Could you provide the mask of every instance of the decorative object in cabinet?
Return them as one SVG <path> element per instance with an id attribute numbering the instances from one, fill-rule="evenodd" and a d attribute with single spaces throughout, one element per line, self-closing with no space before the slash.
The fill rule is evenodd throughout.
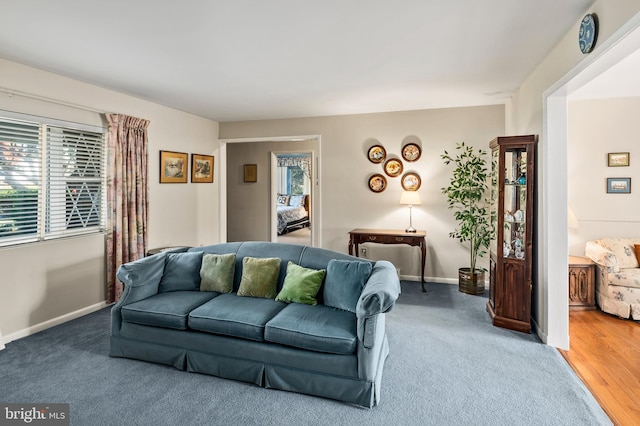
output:
<path id="1" fill-rule="evenodd" d="M 534 288 L 535 255 L 534 224 L 535 204 L 535 158 L 537 135 L 498 137 L 490 142 L 491 154 L 491 198 L 490 220 L 496 231 L 490 243 L 490 291 L 487 309 L 494 325 L 523 332 L 529 333 L 531 328 L 531 299 Z"/>

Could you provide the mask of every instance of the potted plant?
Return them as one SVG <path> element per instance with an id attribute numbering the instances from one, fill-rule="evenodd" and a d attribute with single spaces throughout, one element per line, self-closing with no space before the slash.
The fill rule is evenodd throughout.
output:
<path id="1" fill-rule="evenodd" d="M 486 157 L 487 153 L 481 149 L 476 149 L 462 142 L 456 145 L 456 152 L 454 157 L 445 151 L 441 157 L 446 165 L 452 164 L 455 166 L 449 185 L 441 190 L 446 195 L 449 209 L 454 210 L 454 216 L 458 223 L 458 227 L 448 235 L 452 238 L 456 238 L 462 243 L 468 242 L 470 246 L 470 265 L 459 269 L 459 291 L 470 294 L 482 294 L 484 290 L 485 275 L 486 269 L 477 267 L 477 258 L 485 255 L 494 232 L 494 228 L 490 222 L 488 210 L 489 202 L 485 195 L 488 187 L 487 183 L 488 173 Z"/>

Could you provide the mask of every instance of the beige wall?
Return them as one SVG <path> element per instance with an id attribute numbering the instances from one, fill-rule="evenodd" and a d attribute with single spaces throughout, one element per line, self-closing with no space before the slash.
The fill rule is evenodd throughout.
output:
<path id="1" fill-rule="evenodd" d="M 569 253 L 573 255 L 584 256 L 585 243 L 589 240 L 605 237 L 628 237 L 640 235 L 640 218 L 637 213 L 640 202 L 640 170 L 638 166 L 640 159 L 637 137 L 637 124 L 640 113 L 640 98 L 626 98 L 624 99 L 611 99 L 571 101 L 569 105 L 568 164 L 568 204 L 573 211 L 577 220 L 577 225 L 569 228 Z M 607 177 L 630 177 L 632 182 L 631 194 L 608 194 L 605 189 Z M 607 156 L 608 152 L 630 152 L 630 167 L 607 167 Z"/>
<path id="2" fill-rule="evenodd" d="M 149 243 L 150 247 L 177 244 L 197 245 L 218 241 L 218 176 L 215 184 L 159 185 L 159 149 L 202 154 L 217 154 L 218 123 L 118 93 L 0 59 L 0 88 L 31 94 L 47 100 L 41 100 L 0 92 L 0 109 L 95 125 L 106 125 L 100 113 L 74 108 L 71 103 L 99 111 L 117 112 L 136 116 L 150 120 L 149 133 L 149 198 L 150 202 Z M 106 297 L 105 281 L 104 235 L 94 235 L 67 239 L 0 248 L 0 331 L 7 342 L 63 320 L 102 307 Z"/>
<path id="3" fill-rule="evenodd" d="M 451 150 L 461 141 L 486 149 L 491 138 L 504 134 L 504 106 L 491 106 L 340 116 L 242 122 L 220 123 L 220 139 L 270 137 L 300 135 L 320 135 L 320 212 L 322 224 L 320 240 L 322 247 L 347 253 L 349 231 L 354 228 L 380 228 L 403 229 L 409 225 L 408 207 L 399 204 L 402 189 L 399 178 L 388 178 L 388 189 L 381 193 L 373 193 L 367 188 L 368 177 L 374 173 L 383 173 L 382 166 L 368 161 L 366 153 L 371 144 L 380 143 L 386 148 L 388 156 L 399 156 L 405 138 L 418 140 L 422 147 L 422 157 L 415 163 L 404 163 L 405 171 L 416 171 L 422 178 L 420 193 L 423 205 L 413 208 L 413 223 L 416 228 L 427 231 L 428 251 L 425 275 L 434 280 L 457 280 L 457 268 L 467 266 L 468 250 L 447 235 L 455 227 L 452 212 L 447 209 L 446 200 L 439 189 L 448 183 L 450 172 L 439 157 L 445 149 Z M 377 253 L 394 262 L 404 276 L 420 276 L 417 248 L 382 247 Z"/>
<path id="4" fill-rule="evenodd" d="M 271 153 L 287 151 L 313 151 L 317 150 L 315 141 L 306 141 L 292 142 L 286 141 L 272 142 L 267 141 L 263 142 L 237 143 L 229 143 L 227 149 L 227 241 L 271 241 L 271 210 L 273 201 L 271 197 Z M 258 178 L 256 183 L 244 183 L 244 164 L 257 164 Z"/>

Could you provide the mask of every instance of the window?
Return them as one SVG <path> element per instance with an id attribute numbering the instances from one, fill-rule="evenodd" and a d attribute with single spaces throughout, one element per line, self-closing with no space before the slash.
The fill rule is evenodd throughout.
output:
<path id="1" fill-rule="evenodd" d="M 105 154 L 104 129 L 31 117 L 18 118 L 13 113 L 11 117 L 0 117 L 0 246 L 103 231 L 105 222 Z"/>

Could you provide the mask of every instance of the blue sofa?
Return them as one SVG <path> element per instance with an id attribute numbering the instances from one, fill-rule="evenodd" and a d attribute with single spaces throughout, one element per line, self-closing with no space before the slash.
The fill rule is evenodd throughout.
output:
<path id="1" fill-rule="evenodd" d="M 401 289 L 396 269 L 387 261 L 372 262 L 325 249 L 270 242 L 241 242 L 191 248 L 185 251 L 160 253 L 121 266 L 116 275 L 124 285 L 124 293 L 112 309 L 112 324 L 109 356 L 129 358 L 170 365 L 183 370 L 253 383 L 260 386 L 329 398 L 368 407 L 378 405 L 384 362 L 389 352 L 385 326 L 385 313 L 392 309 Z M 280 261 L 277 272 L 277 298 L 247 296 L 245 278 L 256 259 Z M 284 287 L 293 288 L 296 267 L 304 273 L 323 274 L 321 285 L 312 304 L 281 301 Z M 235 255 L 231 269 L 232 283 L 229 292 L 204 291 L 205 264 Z"/>

